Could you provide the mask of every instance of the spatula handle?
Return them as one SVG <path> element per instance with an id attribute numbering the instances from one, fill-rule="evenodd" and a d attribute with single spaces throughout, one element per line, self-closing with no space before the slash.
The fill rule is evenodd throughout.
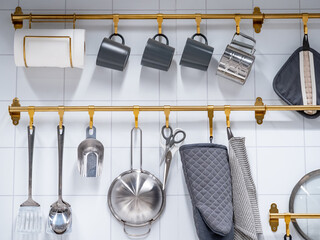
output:
<path id="1" fill-rule="evenodd" d="M 60 201 L 62 201 L 62 178 L 63 160 L 63 155 L 64 137 L 64 132 L 65 128 L 63 125 L 61 130 L 59 126 L 57 127 L 58 141 L 58 156 L 59 164 L 58 162 L 59 168 L 59 172 L 58 189 L 58 196 Z"/>

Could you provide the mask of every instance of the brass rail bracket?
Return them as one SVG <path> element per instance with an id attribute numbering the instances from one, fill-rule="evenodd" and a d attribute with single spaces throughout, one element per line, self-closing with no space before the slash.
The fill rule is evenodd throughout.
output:
<path id="1" fill-rule="evenodd" d="M 275 232 L 278 230 L 279 223 L 279 219 L 269 219 L 269 223 L 272 231 Z M 277 207 L 277 204 L 273 203 L 272 202 L 271 207 L 269 211 L 269 213 L 279 213 L 279 211 Z"/>
<path id="2" fill-rule="evenodd" d="M 261 97 L 257 97 L 259 98 L 256 98 L 255 106 L 264 106 L 265 108 L 263 111 L 255 111 L 255 117 L 257 124 L 261 125 L 263 122 L 264 117 L 266 113 L 266 109 L 265 105 L 263 102 Z"/>
<path id="3" fill-rule="evenodd" d="M 260 33 L 261 31 L 262 25 L 264 21 L 264 14 L 262 14 L 259 7 L 255 7 L 253 13 L 255 15 L 261 16 L 261 19 L 253 19 L 253 28 L 254 28 L 256 33 Z"/>
<path id="4" fill-rule="evenodd" d="M 14 15 L 23 15 L 23 13 L 21 7 L 17 6 L 19 7 L 16 7 L 15 11 L 12 15 L 11 13 L 12 23 L 13 23 L 15 29 L 21 29 L 23 26 L 23 20 L 14 20 L 12 17 Z"/>
<path id="5" fill-rule="evenodd" d="M 20 120 L 21 113 L 19 112 L 10 112 L 10 105 L 9 107 L 9 113 L 11 117 L 13 125 L 18 125 Z M 11 106 L 12 107 L 21 107 L 20 102 L 18 98 L 14 98 L 12 103 Z"/>

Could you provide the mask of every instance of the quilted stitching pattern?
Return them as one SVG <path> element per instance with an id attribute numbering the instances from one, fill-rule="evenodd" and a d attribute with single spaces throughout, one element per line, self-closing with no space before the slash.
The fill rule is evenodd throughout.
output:
<path id="1" fill-rule="evenodd" d="M 230 169 L 228 161 L 227 149 L 225 146 L 213 144 L 194 144 L 190 145 L 185 145 L 180 148 L 181 159 L 183 166 L 186 181 L 193 205 L 198 209 L 209 228 L 214 232 L 223 236 L 229 233 L 232 227 L 233 219 L 232 194 L 232 189 L 230 173 Z"/>

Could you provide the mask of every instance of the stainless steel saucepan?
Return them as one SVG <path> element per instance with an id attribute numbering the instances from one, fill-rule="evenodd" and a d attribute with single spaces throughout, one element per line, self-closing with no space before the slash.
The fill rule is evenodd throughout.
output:
<path id="1" fill-rule="evenodd" d="M 125 233 L 130 237 L 141 238 L 139 237 L 144 237 L 150 233 L 151 229 L 151 225 L 161 214 L 165 205 L 165 191 L 161 182 L 151 173 L 142 169 L 142 132 L 140 128 L 133 128 L 131 131 L 131 169 L 119 175 L 112 183 L 109 189 L 108 196 L 108 205 L 114 217 L 123 224 Z M 133 133 L 135 130 L 140 132 L 140 169 L 133 169 Z M 142 234 L 132 234 L 127 231 L 127 226 L 134 227 L 144 227 L 149 226 L 147 232 Z"/>

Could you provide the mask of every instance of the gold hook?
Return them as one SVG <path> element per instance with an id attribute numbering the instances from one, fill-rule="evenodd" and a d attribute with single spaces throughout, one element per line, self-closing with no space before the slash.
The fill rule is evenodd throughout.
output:
<path id="1" fill-rule="evenodd" d="M 63 123 L 63 117 L 65 109 L 64 106 L 59 106 L 58 109 L 59 118 L 60 118 L 59 124 L 59 128 L 62 129 Z"/>
<path id="2" fill-rule="evenodd" d="M 286 236 L 289 237 L 290 236 L 290 232 L 289 225 L 291 221 L 291 216 L 288 214 L 287 213 L 284 217 L 286 225 Z"/>
<path id="3" fill-rule="evenodd" d="M 202 19 L 201 18 L 201 14 L 196 14 L 195 17 L 196 15 L 195 19 L 197 26 L 197 34 L 200 34 L 200 24 Z"/>
<path id="4" fill-rule="evenodd" d="M 93 127 L 93 117 L 95 109 L 93 105 L 90 105 L 88 108 L 89 118 L 90 116 L 90 121 L 89 126 L 91 130 Z"/>
<path id="5" fill-rule="evenodd" d="M 166 123 L 166 128 L 170 127 L 169 126 L 169 119 L 170 109 L 170 105 L 165 105 L 164 107 L 164 111 Z"/>
<path id="6" fill-rule="evenodd" d="M 208 105 L 208 116 L 209 120 L 210 136 L 210 140 L 212 143 L 213 135 L 213 124 L 214 110 L 214 106 L 212 105 Z"/>
<path id="7" fill-rule="evenodd" d="M 162 28 L 163 18 L 163 14 L 159 14 L 157 15 L 158 29 L 158 34 L 162 34 Z"/>
<path id="8" fill-rule="evenodd" d="M 135 118 L 135 128 L 138 128 L 138 122 L 139 108 L 141 108 L 137 105 L 134 105 L 133 107 L 133 111 Z"/>
<path id="9" fill-rule="evenodd" d="M 308 34 L 308 29 L 307 25 L 308 19 L 308 13 L 304 13 L 303 15 L 302 13 L 302 19 L 304 26 L 304 33 L 305 35 Z"/>
<path id="10" fill-rule="evenodd" d="M 240 25 L 241 17 L 238 15 L 235 16 L 236 28 L 236 32 L 238 36 L 240 33 Z"/>
<path id="11" fill-rule="evenodd" d="M 114 29 L 114 33 L 117 34 L 118 33 L 118 29 L 119 15 L 117 14 L 113 14 Z"/>
<path id="12" fill-rule="evenodd" d="M 32 13 L 30 13 L 29 16 L 29 29 L 31 29 L 32 15 Z"/>
<path id="13" fill-rule="evenodd" d="M 225 109 L 226 121 L 227 127 L 230 128 L 230 117 L 231 109 L 230 105 L 225 105 L 224 108 Z"/>
<path id="14" fill-rule="evenodd" d="M 28 111 L 30 119 L 29 126 L 30 130 L 34 129 L 33 128 L 33 122 L 35 110 L 35 107 L 33 106 L 29 106 L 28 109 Z"/>
<path id="15" fill-rule="evenodd" d="M 74 12 L 73 19 L 73 29 L 75 29 L 76 18 L 76 14 Z"/>

